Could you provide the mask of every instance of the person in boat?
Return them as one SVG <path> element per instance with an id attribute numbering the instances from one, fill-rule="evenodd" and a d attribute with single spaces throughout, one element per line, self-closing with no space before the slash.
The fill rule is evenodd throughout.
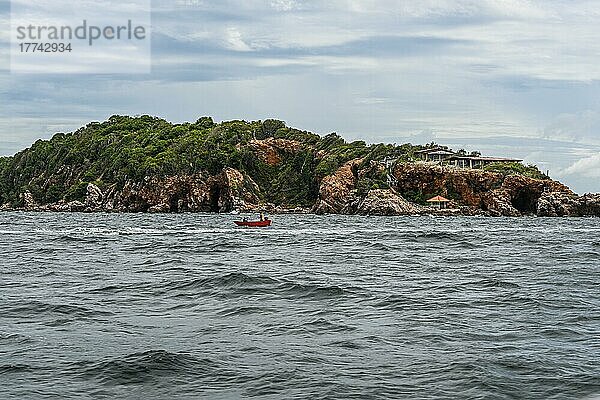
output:
<path id="1" fill-rule="evenodd" d="M 243 220 L 243 222 L 248 222 L 248 221 L 247 217 L 244 217 Z"/>
<path id="2" fill-rule="evenodd" d="M 265 221 L 265 217 L 262 211 L 260 214 L 260 221 Z"/>

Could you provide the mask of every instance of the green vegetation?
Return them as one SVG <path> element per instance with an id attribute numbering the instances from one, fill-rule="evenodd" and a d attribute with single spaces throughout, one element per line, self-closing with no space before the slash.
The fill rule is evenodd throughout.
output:
<path id="1" fill-rule="evenodd" d="M 256 182 L 261 189 L 261 200 L 287 206 L 311 206 L 317 198 L 321 179 L 333 173 L 347 161 L 358 158 L 364 159 L 357 171 L 358 189 L 361 193 L 376 188 L 387 188 L 386 173 L 379 162 L 386 159 L 408 162 L 414 161 L 416 151 L 435 146 L 435 142 L 424 146 L 380 144 L 369 145 L 362 141 L 348 142 L 335 133 L 323 136 L 287 127 L 283 121 L 271 120 L 249 122 L 237 120 L 217 124 L 209 117 L 202 117 L 193 123 L 173 124 L 159 118 L 148 116 L 133 117 L 113 116 L 103 123 L 93 122 L 72 133 L 58 133 L 50 140 L 38 140 L 31 147 L 12 156 L 0 158 L 0 204 L 22 205 L 22 192 L 29 191 L 40 204 L 68 200 L 81 200 L 85 198 L 87 183 L 92 182 L 103 188 L 114 185 L 118 190 L 128 182 L 140 182 L 149 177 L 164 177 L 176 175 L 217 175 L 225 167 L 236 168 Z M 300 143 L 300 150 L 280 151 L 281 161 L 274 165 L 267 164 L 249 144 L 253 140 L 269 138 L 292 140 Z M 490 165 L 485 169 L 536 177 L 543 176 L 534 166 L 510 165 Z"/>
<path id="2" fill-rule="evenodd" d="M 524 165 L 520 163 L 512 162 L 510 163 L 494 163 L 484 166 L 483 170 L 487 171 L 500 173 L 504 175 L 520 175 L 536 179 L 547 180 L 551 179 L 547 175 L 542 173 L 537 166 L 533 165 Z"/>
<path id="3" fill-rule="evenodd" d="M 163 177 L 182 174 L 216 175 L 225 167 L 233 167 L 250 177 L 261 187 L 265 201 L 292 206 L 307 206 L 312 204 L 318 195 L 319 182 L 325 176 L 331 174 L 345 162 L 358 157 L 375 160 L 412 150 L 412 146 L 368 145 L 361 141 L 349 143 L 335 133 L 322 137 L 315 134 L 287 127 L 284 122 L 276 120 L 254 121 L 230 121 L 217 124 L 209 117 L 202 117 L 194 123 L 172 124 L 162 119 L 149 116 L 132 117 L 124 116 L 113 116 L 103 123 L 94 122 L 72 133 L 59 133 L 49 140 L 38 140 L 29 148 L 11 157 L 0 158 L 0 204 L 9 203 L 14 206 L 22 205 L 21 193 L 29 190 L 39 203 L 49 203 L 61 200 L 84 200 L 87 183 L 92 182 L 103 188 L 110 184 L 122 188 L 127 181 L 140 181 L 149 176 Z M 248 145 L 253 139 L 277 138 L 298 141 L 303 145 L 301 151 L 286 154 L 278 165 L 267 165 Z"/>

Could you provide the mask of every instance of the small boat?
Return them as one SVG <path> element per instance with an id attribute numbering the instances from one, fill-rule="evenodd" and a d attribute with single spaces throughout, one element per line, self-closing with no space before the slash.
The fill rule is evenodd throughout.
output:
<path id="1" fill-rule="evenodd" d="M 237 226 L 250 227 L 267 227 L 271 225 L 272 221 L 269 219 L 261 221 L 234 221 L 234 222 Z"/>

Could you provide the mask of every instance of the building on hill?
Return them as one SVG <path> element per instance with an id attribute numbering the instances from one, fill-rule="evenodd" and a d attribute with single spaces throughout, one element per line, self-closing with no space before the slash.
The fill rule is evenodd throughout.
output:
<path id="1" fill-rule="evenodd" d="M 492 163 L 520 163 L 524 160 L 514 158 L 494 157 L 482 157 L 477 153 L 467 154 L 463 151 L 456 153 L 446 147 L 436 146 L 424 150 L 416 151 L 415 155 L 423 161 L 456 166 L 456 167 L 467 168 L 479 168 Z"/>
<path id="2" fill-rule="evenodd" d="M 434 147 L 429 149 L 421 150 L 414 153 L 422 160 L 430 162 L 443 162 L 456 154 L 454 152 L 442 147 Z"/>
<path id="3" fill-rule="evenodd" d="M 497 157 L 485 157 L 463 156 L 455 155 L 445 159 L 446 162 L 452 165 L 463 168 L 480 168 L 486 165 L 494 163 L 519 163 L 524 161 L 520 159 Z"/>

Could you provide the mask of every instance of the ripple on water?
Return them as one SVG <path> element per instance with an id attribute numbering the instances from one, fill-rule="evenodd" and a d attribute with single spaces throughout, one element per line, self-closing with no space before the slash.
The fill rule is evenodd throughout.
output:
<path id="1" fill-rule="evenodd" d="M 26 364 L 3 364 L 5 365 L 0 364 L 0 376 L 5 375 L 11 374 L 28 373 L 34 372 L 35 370 L 36 369 L 31 366 Z"/>
<path id="2" fill-rule="evenodd" d="M 62 315 L 81 318 L 102 317 L 107 317 L 115 314 L 112 312 L 68 304 L 53 304 L 40 301 L 26 301 L 15 305 L 4 305 L 0 310 L 4 317 L 13 318 L 30 318 L 37 315 Z"/>
<path id="3" fill-rule="evenodd" d="M 90 378 L 99 380 L 100 382 L 120 385 L 138 383 L 149 381 L 162 376 L 185 375 L 197 375 L 212 374 L 217 368 L 217 363 L 209 359 L 200 359 L 188 354 L 171 352 L 164 350 L 151 350 L 139 353 L 134 353 L 101 361 L 83 361 L 72 363 L 66 370 L 82 378 Z"/>

